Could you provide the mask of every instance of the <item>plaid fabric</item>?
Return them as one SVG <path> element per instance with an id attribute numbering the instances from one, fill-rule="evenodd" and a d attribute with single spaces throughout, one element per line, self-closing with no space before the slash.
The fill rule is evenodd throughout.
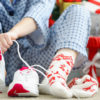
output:
<path id="1" fill-rule="evenodd" d="M 43 39 L 43 43 L 42 44 L 38 44 L 34 42 L 34 38 L 33 40 L 32 37 L 33 35 L 35 37 L 34 33 L 24 37 L 17 40 L 19 42 L 20 46 L 20 51 L 22 56 L 30 65 L 37 64 L 41 65 L 42 66 L 47 69 L 51 61 L 57 50 L 61 49 L 62 48 L 68 48 L 72 49 L 76 51 L 80 54 L 84 56 L 87 56 L 86 51 L 86 46 L 88 39 L 90 31 L 90 16 L 88 11 L 83 7 L 79 5 L 73 5 L 71 6 L 66 10 L 64 12 L 56 22 L 49 30 L 48 25 L 48 19 L 51 13 L 54 6 L 55 0 L 15 0 L 15 2 L 11 4 L 8 0 L 4 1 L 7 3 L 5 4 L 4 4 L 3 0 L 0 0 L 0 30 L 1 32 L 5 32 L 12 28 L 13 26 L 23 18 L 26 17 L 30 17 L 34 19 L 37 23 L 38 27 L 38 32 L 36 33 L 40 34 L 35 38 L 38 40 L 40 35 L 41 33 Z M 9 84 L 13 79 L 14 72 L 23 66 L 25 65 L 20 60 L 17 53 L 16 45 L 14 42 L 14 45 L 5 53 L 4 58 L 5 56 L 7 75 L 6 80 L 6 84 L 9 85 Z M 39 74 L 40 78 L 40 83 L 43 79 L 43 76 Z M 11 6 L 10 10 L 5 5 L 8 5 L 10 8 Z"/>

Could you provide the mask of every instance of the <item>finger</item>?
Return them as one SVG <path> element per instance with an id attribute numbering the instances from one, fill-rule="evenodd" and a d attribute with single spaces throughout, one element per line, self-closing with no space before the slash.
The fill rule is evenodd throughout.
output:
<path id="1" fill-rule="evenodd" d="M 2 49 L 2 45 L 0 41 L 0 46 L 1 54 L 3 50 Z"/>
<path id="2" fill-rule="evenodd" d="M 0 43 L 0 48 L 2 53 L 5 51 L 7 51 L 7 48 L 3 48 L 5 47 Z"/>
<path id="3" fill-rule="evenodd" d="M 10 47 L 10 44 L 9 46 L 7 42 L 4 37 L 1 41 L 2 48 L 6 48 L 6 49 Z"/>
<path id="4" fill-rule="evenodd" d="M 4 34 L 4 37 L 7 42 L 7 44 L 11 46 L 13 43 L 9 35 L 8 34 Z"/>

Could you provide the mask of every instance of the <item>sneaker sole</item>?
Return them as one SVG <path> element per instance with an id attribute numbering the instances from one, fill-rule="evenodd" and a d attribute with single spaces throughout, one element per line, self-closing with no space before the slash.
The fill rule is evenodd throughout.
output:
<path id="1" fill-rule="evenodd" d="M 22 84 L 14 84 L 14 86 L 12 86 L 12 90 L 11 88 L 9 92 L 8 90 L 8 96 L 38 96 L 40 94 L 36 93 L 38 94 L 34 93 L 33 93 L 25 89 Z"/>

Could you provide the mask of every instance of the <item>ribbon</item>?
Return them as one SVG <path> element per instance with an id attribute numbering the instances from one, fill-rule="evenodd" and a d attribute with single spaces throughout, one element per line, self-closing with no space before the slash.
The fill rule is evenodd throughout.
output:
<path id="1" fill-rule="evenodd" d="M 93 67 L 94 65 L 96 68 L 100 68 L 100 63 L 96 62 L 99 60 L 100 60 L 100 52 L 96 53 L 96 54 L 92 60 L 93 61 L 90 61 L 86 63 L 86 67 L 83 69 L 83 73 L 87 74 L 89 71 L 89 69 L 92 65 L 92 74 L 93 76 L 97 81 L 97 77 L 95 76 L 97 76 L 95 71 Z"/>

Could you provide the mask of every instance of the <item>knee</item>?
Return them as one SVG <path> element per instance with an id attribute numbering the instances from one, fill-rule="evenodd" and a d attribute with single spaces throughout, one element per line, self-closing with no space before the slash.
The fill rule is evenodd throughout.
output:
<path id="1" fill-rule="evenodd" d="M 85 16 L 85 18 L 90 18 L 90 13 L 84 6 L 80 5 L 74 5 L 74 4 L 70 6 L 65 10 L 65 13 L 69 13 L 74 16 L 78 16 L 76 15 L 81 16 L 83 16 L 83 20 Z"/>

